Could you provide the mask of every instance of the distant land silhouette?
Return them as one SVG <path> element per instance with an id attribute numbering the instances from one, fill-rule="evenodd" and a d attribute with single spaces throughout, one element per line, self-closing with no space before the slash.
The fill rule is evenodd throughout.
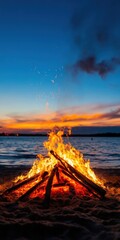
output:
<path id="1" fill-rule="evenodd" d="M 73 127 L 72 130 L 72 134 L 68 136 L 73 137 L 96 137 L 94 136 L 99 137 L 120 137 L 120 127 L 118 126 L 113 126 L 109 127 L 111 126 L 105 127 L 91 127 L 86 126 L 82 127 Z M 48 132 L 47 131 L 45 132 L 32 133 L 28 132 L 19 132 L 15 133 L 17 132 L 10 133 L 4 132 L 0 133 L 0 136 L 29 136 L 27 137 L 32 136 L 32 137 L 37 136 L 48 136 Z M 63 135 L 66 136 L 66 134 Z"/>
<path id="2" fill-rule="evenodd" d="M 120 137 L 120 133 L 98 133 L 94 134 L 72 134 L 68 136 L 70 137 Z M 44 137 L 49 135 L 47 133 L 43 134 L 39 133 L 40 134 L 23 134 L 25 133 L 21 134 L 23 133 L 18 134 L 14 133 L 6 134 L 8 133 L 0 133 L 0 137 L 4 137 L 9 136 L 7 137 L 11 136 L 20 137 L 24 136 L 29 137 Z M 63 136 L 65 137 L 69 135 L 64 134 Z"/>
<path id="3" fill-rule="evenodd" d="M 109 133 L 113 134 L 120 133 L 120 126 L 91 126 L 93 127 L 87 126 L 82 126 L 80 127 L 73 127 L 72 130 L 72 134 L 78 134 L 89 135 L 93 134 L 91 135 L 96 134 L 108 134 L 106 133 L 110 134 Z"/>

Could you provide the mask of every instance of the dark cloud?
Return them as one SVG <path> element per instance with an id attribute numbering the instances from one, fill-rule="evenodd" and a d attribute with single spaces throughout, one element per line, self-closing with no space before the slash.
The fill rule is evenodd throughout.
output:
<path id="1" fill-rule="evenodd" d="M 120 9 L 120 0 L 103 0 L 105 1 L 97 0 L 81 0 L 79 8 L 73 15 L 71 21 L 72 37 L 78 53 L 77 59 L 75 64 L 73 64 L 73 70 L 77 73 L 79 70 L 90 74 L 93 73 L 98 73 L 102 77 L 113 71 L 117 68 L 120 63 L 120 19 L 119 15 Z"/>
<path id="2" fill-rule="evenodd" d="M 95 56 L 92 56 L 88 57 L 86 59 L 82 59 L 78 60 L 77 61 L 72 67 L 73 72 L 76 74 L 80 71 L 83 71 L 90 74 L 94 73 L 98 73 L 102 78 L 107 74 L 112 71 L 115 70 L 116 66 L 120 64 L 120 59 L 117 59 L 113 58 L 110 60 L 104 60 L 97 62 L 97 60 Z"/>
<path id="3" fill-rule="evenodd" d="M 21 115 L 22 116 L 18 115 L 10 114 L 12 115 L 8 115 L 11 119 L 12 121 L 13 119 L 14 123 L 19 123 L 17 124 L 21 123 L 19 124 L 26 123 L 32 123 L 33 121 L 37 123 L 41 122 L 44 123 L 48 121 L 48 120 L 43 117 L 41 118 L 42 117 L 37 117 L 32 114 L 30 116 L 30 114 L 27 116 L 26 117 Z"/>
<path id="4" fill-rule="evenodd" d="M 94 134 L 103 133 L 101 134 L 106 133 L 120 133 L 120 127 L 118 126 L 91 126 L 93 127 L 87 126 L 83 126 L 81 127 L 73 127 L 72 129 L 72 133 L 75 134 Z"/>
<path id="5" fill-rule="evenodd" d="M 118 108 L 112 111 L 101 115 L 101 118 L 114 119 L 119 119 L 120 117 L 120 108 Z"/>

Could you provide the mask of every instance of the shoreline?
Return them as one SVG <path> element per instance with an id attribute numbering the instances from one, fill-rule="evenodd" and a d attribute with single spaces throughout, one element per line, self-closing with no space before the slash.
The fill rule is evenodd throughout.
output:
<path id="1" fill-rule="evenodd" d="M 0 173 L 1 171 L 0 178 L 0 184 L 4 182 L 6 180 L 10 181 L 16 177 L 17 176 L 21 174 L 25 174 L 26 173 L 31 169 L 32 165 L 13 165 L 15 166 L 9 165 L 0 165 Z M 97 176 L 100 178 L 104 178 L 107 181 L 115 179 L 117 179 L 117 181 L 120 181 L 120 168 L 99 168 L 93 167 L 95 168 L 92 168 L 96 175 Z"/>

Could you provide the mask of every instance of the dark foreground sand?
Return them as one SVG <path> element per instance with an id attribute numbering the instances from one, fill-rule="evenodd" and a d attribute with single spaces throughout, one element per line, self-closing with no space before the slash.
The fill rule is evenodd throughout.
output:
<path id="1" fill-rule="evenodd" d="M 52 199 L 49 209 L 44 209 L 38 198 L 30 201 L 26 203 L 16 203 L 0 200 L 0 240 L 29 240 L 27 239 L 36 240 L 43 239 L 56 240 L 61 239 L 86 240 L 95 239 L 99 240 L 103 239 L 108 240 L 116 240 L 120 239 L 120 169 L 109 169 L 105 170 L 101 169 L 95 169 L 96 174 L 105 179 L 106 185 L 109 189 L 107 192 L 107 198 L 104 200 L 99 200 L 96 198 L 71 196 L 70 198 L 66 198 L 62 197 L 53 201 Z M 3 184 L 14 177 L 27 169 L 21 169 L 17 168 L 13 169 L 9 168 L 0 168 L 0 189 L 1 193 Z"/>

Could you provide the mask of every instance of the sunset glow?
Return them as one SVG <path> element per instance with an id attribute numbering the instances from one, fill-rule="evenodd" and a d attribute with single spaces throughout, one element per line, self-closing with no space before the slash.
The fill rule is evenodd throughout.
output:
<path id="1" fill-rule="evenodd" d="M 110 111 L 110 106 L 108 106 L 108 110 L 107 108 L 105 113 L 104 108 L 97 112 L 97 110 L 93 112 L 92 108 L 90 113 L 77 113 L 79 112 L 72 113 L 68 113 L 69 111 L 65 114 L 65 111 L 53 112 L 44 114 L 36 115 L 32 114 L 27 116 L 17 116 L 19 117 L 14 116 L 2 119 L 1 119 L 0 123 L 2 132 L 17 132 L 21 131 L 36 132 L 46 131 L 51 129 L 55 127 L 67 127 L 88 126 L 115 126 L 119 126 L 120 118 L 120 110 L 118 107 L 114 107 L 114 111 Z M 73 112 L 75 111 L 73 107 Z"/>
<path id="2" fill-rule="evenodd" d="M 0 7 L 1 36 L 0 45 L 0 60 L 1 64 L 0 75 L 0 133 L 18 132 L 38 133 L 42 131 L 47 131 L 55 127 L 79 127 L 86 126 L 95 127 L 116 126 L 120 127 L 120 61 L 119 44 L 120 40 L 119 7 L 119 1 L 112 7 L 112 1 L 107 1 L 106 6 L 103 1 L 98 1 L 97 6 L 95 1 L 80 1 L 76 0 L 64 1 L 46 0 L 36 1 L 8 1 L 2 1 Z"/>

